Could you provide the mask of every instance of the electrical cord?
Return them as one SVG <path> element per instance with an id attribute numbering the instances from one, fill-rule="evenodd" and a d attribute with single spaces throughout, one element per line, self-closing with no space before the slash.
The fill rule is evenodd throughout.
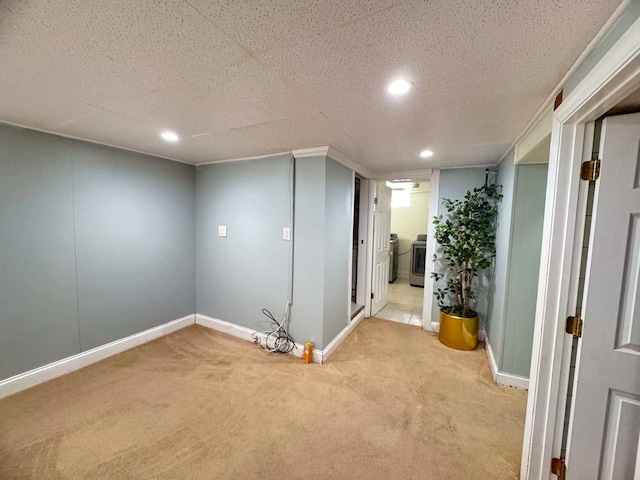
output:
<path id="1" fill-rule="evenodd" d="M 278 322 L 271 312 L 264 307 L 261 312 L 271 320 L 271 330 L 252 334 L 252 338 L 266 350 L 273 353 L 289 353 L 298 347 L 294 340 L 288 332 L 291 308 L 293 300 L 294 239 L 295 209 L 295 157 L 291 155 L 289 163 L 287 175 L 290 186 L 287 190 L 287 197 L 289 208 L 290 230 L 290 243 L 288 263 L 289 275 L 287 289 L 287 299 L 283 315 L 281 322 Z"/>
<path id="2" fill-rule="evenodd" d="M 272 353 L 290 353 L 296 347 L 296 343 L 287 330 L 286 325 L 289 319 L 290 303 L 287 303 L 282 324 L 278 322 L 268 309 L 262 309 L 262 313 L 271 320 L 272 329 L 261 334 L 257 333 L 252 334 L 252 338 L 266 350 Z"/>

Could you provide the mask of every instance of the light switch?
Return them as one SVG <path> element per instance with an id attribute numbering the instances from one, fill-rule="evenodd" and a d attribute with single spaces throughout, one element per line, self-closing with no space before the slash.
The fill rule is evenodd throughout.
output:
<path id="1" fill-rule="evenodd" d="M 291 240 L 291 228 L 289 227 L 284 227 L 283 230 L 283 240 Z"/>
<path id="2" fill-rule="evenodd" d="M 218 228 L 218 236 L 221 237 L 227 237 L 227 226 L 220 225 Z"/>

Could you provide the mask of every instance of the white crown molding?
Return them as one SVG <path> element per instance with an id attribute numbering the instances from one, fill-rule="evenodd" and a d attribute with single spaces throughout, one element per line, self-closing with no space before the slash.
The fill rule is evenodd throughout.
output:
<path id="1" fill-rule="evenodd" d="M 319 156 L 326 156 L 342 164 L 355 171 L 356 173 L 364 178 L 371 178 L 371 172 L 365 167 L 349 158 L 340 151 L 329 145 L 321 146 L 300 149 L 296 149 L 291 152 L 295 158 L 299 158 Z"/>
<path id="2" fill-rule="evenodd" d="M 115 145 L 84 138 L 53 131 L 15 123 L 6 121 L 0 119 L 0 125 L 5 125 L 22 129 L 30 130 L 60 137 L 108 147 L 123 151 L 130 152 L 152 157 L 159 158 L 193 166 L 197 164 L 175 158 L 133 149 Z"/>
<path id="3" fill-rule="evenodd" d="M 326 145 L 324 146 L 311 147 L 309 148 L 295 149 L 291 152 L 296 158 L 300 158 L 316 156 L 328 156 L 330 146 Z"/>
<path id="4" fill-rule="evenodd" d="M 288 151 L 281 152 L 261 155 L 256 156 L 235 158 L 231 159 L 215 160 L 204 162 L 196 163 L 195 166 L 202 166 L 214 164 L 225 163 L 239 162 L 256 160 L 278 156 L 285 155 L 291 155 L 292 152 Z"/>
<path id="5" fill-rule="evenodd" d="M 195 315 L 192 314 L 107 344 L 63 359 L 12 377 L 0 381 L 0 399 L 27 389 L 36 385 L 80 369 L 94 363 L 182 329 L 195 323 Z"/>
<path id="6" fill-rule="evenodd" d="M 428 168 L 424 169 L 400 170 L 373 172 L 370 178 L 376 180 L 394 180 L 399 179 L 420 180 L 430 180 L 433 170 L 434 169 Z"/>

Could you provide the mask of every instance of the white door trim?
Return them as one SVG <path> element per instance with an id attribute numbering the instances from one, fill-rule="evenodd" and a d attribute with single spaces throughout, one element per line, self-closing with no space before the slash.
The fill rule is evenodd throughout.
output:
<path id="1" fill-rule="evenodd" d="M 367 193 L 366 197 L 367 207 L 367 224 L 366 247 L 366 262 L 365 285 L 365 317 L 367 318 L 371 316 L 371 305 L 372 283 L 374 256 L 373 247 L 373 233 L 374 199 L 376 187 L 376 181 L 369 179 L 363 179 L 363 182 L 367 181 Z"/>
<path id="2" fill-rule="evenodd" d="M 427 234 L 427 242 L 425 260 L 426 264 L 425 269 L 422 324 L 424 330 L 438 332 L 439 330 L 439 319 L 432 319 L 434 280 L 431 276 L 433 261 L 433 257 L 436 251 L 435 234 L 435 227 L 431 219 L 438 214 L 439 204 L 439 185 L 440 169 L 432 170 L 430 182 L 429 211 L 429 216 Z"/>
<path id="3" fill-rule="evenodd" d="M 561 368 L 564 355 L 564 320 L 569 313 L 570 289 L 574 269 L 573 252 L 577 234 L 576 221 L 579 208 L 579 170 L 583 155 L 586 122 L 595 120 L 640 85 L 640 18 L 631 26 L 565 99 L 561 106 L 554 112 L 548 180 L 546 196 L 541 260 L 534 334 L 530 383 L 521 468 L 521 478 L 531 480 L 550 479 L 550 458 L 560 453 L 554 443 L 556 432 L 558 408 L 563 408 L 565 402 L 560 397 Z"/>

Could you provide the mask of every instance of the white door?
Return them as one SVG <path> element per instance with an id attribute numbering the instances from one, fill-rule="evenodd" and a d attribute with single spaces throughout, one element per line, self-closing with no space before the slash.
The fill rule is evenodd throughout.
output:
<path id="1" fill-rule="evenodd" d="M 390 260 L 390 232 L 391 210 L 391 189 L 385 186 L 383 182 L 376 183 L 376 194 L 374 206 L 374 223 L 373 227 L 374 245 L 373 251 L 374 257 L 373 266 L 371 310 L 372 317 L 379 312 L 387 303 Z"/>
<path id="2" fill-rule="evenodd" d="M 640 480 L 640 194 L 640 113 L 606 118 L 603 123 L 600 148 L 601 173 L 596 185 L 592 227 L 585 285 L 584 318 L 583 334 L 579 343 L 578 358 L 573 399 L 574 405 L 572 423 L 570 428 L 567 461 L 567 479 L 597 479 Z"/>

